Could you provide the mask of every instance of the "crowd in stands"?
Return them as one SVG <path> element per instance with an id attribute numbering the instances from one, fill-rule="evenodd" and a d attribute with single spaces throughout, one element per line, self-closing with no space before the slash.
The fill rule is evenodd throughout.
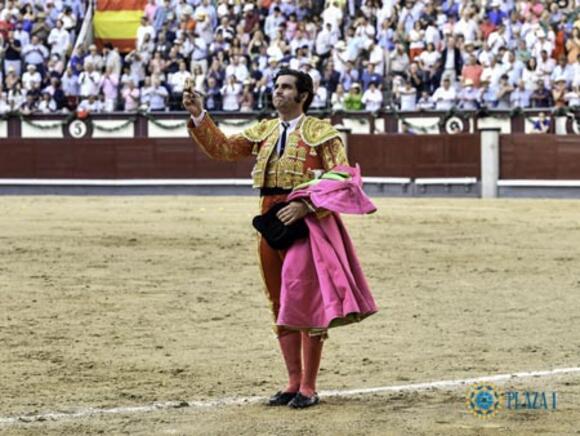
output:
<path id="1" fill-rule="evenodd" d="M 546 108 L 580 106 L 580 21 L 574 1 L 523 0 L 216 0 L 147 0 L 132 52 L 121 53 L 109 43 L 100 50 L 94 45 L 73 47 L 87 6 L 83 0 L 0 0 L 0 44 L 3 63 L 0 94 L 0 113 L 19 111 L 24 113 L 81 110 L 93 112 L 181 110 L 181 97 L 187 82 L 204 95 L 206 108 L 211 111 L 257 111 L 270 108 L 274 76 L 282 66 L 303 70 L 312 76 L 315 92 L 311 110 L 377 111 L 383 108 L 411 111 L 420 110 Z"/>

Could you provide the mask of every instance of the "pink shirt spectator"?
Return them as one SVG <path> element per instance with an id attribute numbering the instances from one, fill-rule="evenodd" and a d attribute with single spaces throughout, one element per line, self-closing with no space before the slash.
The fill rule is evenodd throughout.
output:
<path id="1" fill-rule="evenodd" d="M 129 89 L 131 88 L 125 88 L 122 93 L 124 101 L 124 109 L 126 112 L 135 111 L 138 109 L 140 92 L 138 88 Z"/>

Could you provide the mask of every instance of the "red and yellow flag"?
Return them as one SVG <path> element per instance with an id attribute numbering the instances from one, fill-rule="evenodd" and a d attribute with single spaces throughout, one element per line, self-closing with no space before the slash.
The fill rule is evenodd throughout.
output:
<path id="1" fill-rule="evenodd" d="M 140 20 L 144 15 L 144 9 L 148 0 L 97 0 L 97 4 L 94 16 L 93 22 L 95 42 L 100 49 L 105 43 L 110 42 L 122 52 L 128 52 L 135 49 L 137 30 L 140 24 Z"/>

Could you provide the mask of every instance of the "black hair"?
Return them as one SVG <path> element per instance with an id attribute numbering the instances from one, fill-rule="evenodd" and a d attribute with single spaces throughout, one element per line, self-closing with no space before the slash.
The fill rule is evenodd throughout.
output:
<path id="1" fill-rule="evenodd" d="M 280 76 L 287 76 L 287 75 L 295 77 L 296 81 L 296 87 L 299 97 L 297 97 L 297 101 L 300 101 L 301 97 L 301 94 L 307 93 L 307 97 L 303 104 L 303 110 L 305 114 L 312 103 L 314 96 L 313 83 L 312 79 L 310 75 L 301 71 L 296 70 L 287 68 L 282 68 L 275 77 L 274 84 Z"/>

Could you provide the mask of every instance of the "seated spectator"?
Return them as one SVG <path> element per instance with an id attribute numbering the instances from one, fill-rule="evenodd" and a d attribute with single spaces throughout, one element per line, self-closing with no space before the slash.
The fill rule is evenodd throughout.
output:
<path id="1" fill-rule="evenodd" d="M 544 79 L 539 79 L 536 83 L 536 87 L 531 96 L 532 107 L 537 108 L 546 108 L 550 107 L 552 103 L 551 98 L 551 93 L 546 88 L 544 84 Z"/>
<path id="2" fill-rule="evenodd" d="M 52 99 L 52 97 L 49 93 L 45 92 L 43 93 L 42 94 L 42 98 L 38 104 L 37 109 L 38 112 L 43 113 L 52 113 L 56 112 L 57 108 L 56 102 Z"/>
<path id="3" fill-rule="evenodd" d="M 421 96 L 417 102 L 417 109 L 421 111 L 432 110 L 436 109 L 435 108 L 435 104 L 432 98 L 429 94 L 428 91 L 423 91 Z"/>
<path id="4" fill-rule="evenodd" d="M 436 106 L 436 110 L 445 111 L 449 110 L 455 106 L 456 98 L 457 97 L 456 92 L 454 88 L 450 86 L 451 81 L 449 77 L 445 77 L 442 81 L 443 85 L 437 89 L 433 95 L 433 100 Z"/>
<path id="5" fill-rule="evenodd" d="M 532 133 L 548 133 L 550 129 L 551 125 L 551 121 L 550 118 L 548 118 L 544 112 L 540 112 L 538 117 L 539 118 L 534 121 L 533 122 L 533 127 Z"/>
<path id="6" fill-rule="evenodd" d="M 78 105 L 77 110 L 86 112 L 91 113 L 98 113 L 102 112 L 103 108 L 103 104 L 96 95 L 91 95 L 87 98 L 82 100 Z"/>
<path id="7" fill-rule="evenodd" d="M 345 101 L 346 95 L 343 86 L 339 83 L 334 93 L 332 93 L 331 100 L 331 107 L 333 111 L 345 111 Z"/>
<path id="8" fill-rule="evenodd" d="M 481 85 L 480 90 L 479 103 L 480 107 L 484 107 L 488 109 L 496 108 L 497 102 L 497 89 L 491 85 L 490 81 L 486 78 L 482 78 L 480 82 Z"/>
<path id="9" fill-rule="evenodd" d="M 59 110 L 63 109 L 67 105 L 67 100 L 64 92 L 61 86 L 60 80 L 57 78 L 52 78 L 49 86 L 45 87 L 41 93 L 48 93 L 54 101 L 56 105 L 56 109 Z"/>
<path id="10" fill-rule="evenodd" d="M 556 108 L 560 108 L 566 106 L 566 101 L 565 96 L 567 92 L 566 81 L 566 77 L 562 76 L 557 78 L 555 82 L 554 88 L 552 90 L 552 99 L 553 103 Z"/>
<path id="11" fill-rule="evenodd" d="M 577 110 L 580 108 L 580 87 L 578 86 L 574 86 L 570 91 L 566 93 L 564 97 L 566 101 L 568 106 Z"/>
<path id="12" fill-rule="evenodd" d="M 19 111 L 27 99 L 26 95 L 23 91 L 20 83 L 18 82 L 12 90 L 8 90 L 7 97 L 12 111 Z"/>
<path id="13" fill-rule="evenodd" d="M 520 80 L 516 89 L 511 93 L 510 98 L 511 108 L 531 108 L 531 91 L 527 90 L 525 84 L 524 80 Z"/>
<path id="14" fill-rule="evenodd" d="M 479 90 L 476 88 L 474 86 L 473 80 L 469 78 L 465 80 L 463 88 L 460 91 L 458 96 L 459 104 L 459 108 L 463 110 L 476 110 L 480 107 L 478 106 L 479 98 Z"/>
<path id="15" fill-rule="evenodd" d="M 411 80 L 406 80 L 403 86 L 398 88 L 398 96 L 400 103 L 400 111 L 417 111 L 417 89 L 412 86 Z"/>
<path id="16" fill-rule="evenodd" d="M 326 109 L 328 104 L 328 92 L 326 88 L 320 85 L 320 82 L 316 79 L 313 83 L 314 96 L 311 104 L 311 108 L 315 110 L 319 110 Z"/>
<path id="17" fill-rule="evenodd" d="M 11 107 L 10 102 L 9 102 L 7 93 L 0 87 L 0 114 L 4 114 L 11 111 Z"/>
<path id="18" fill-rule="evenodd" d="M 37 102 L 35 96 L 32 94 L 27 94 L 24 100 L 20 105 L 18 109 L 22 114 L 26 115 L 30 115 L 37 111 L 38 105 L 37 107 Z"/>
<path id="19" fill-rule="evenodd" d="M 354 82 L 349 90 L 347 95 L 344 100 L 344 106 L 346 111 L 359 111 L 363 110 L 362 96 L 360 84 Z"/>
<path id="20" fill-rule="evenodd" d="M 22 83 L 24 91 L 31 91 L 36 85 L 40 85 L 42 81 L 42 78 L 40 74 L 37 70 L 35 64 L 28 64 L 26 72 L 22 76 Z"/>
<path id="21" fill-rule="evenodd" d="M 15 85 L 19 83 L 20 83 L 20 76 L 16 74 L 16 72 L 14 68 L 9 66 L 8 71 L 5 80 L 5 89 L 8 91 L 14 89 Z"/>
<path id="22" fill-rule="evenodd" d="M 512 85 L 508 82 L 508 76 L 505 74 L 500 77 L 500 80 L 497 91 L 496 98 L 497 103 L 496 106 L 497 109 L 508 110 L 510 109 L 511 103 L 510 97 L 514 89 Z"/>

